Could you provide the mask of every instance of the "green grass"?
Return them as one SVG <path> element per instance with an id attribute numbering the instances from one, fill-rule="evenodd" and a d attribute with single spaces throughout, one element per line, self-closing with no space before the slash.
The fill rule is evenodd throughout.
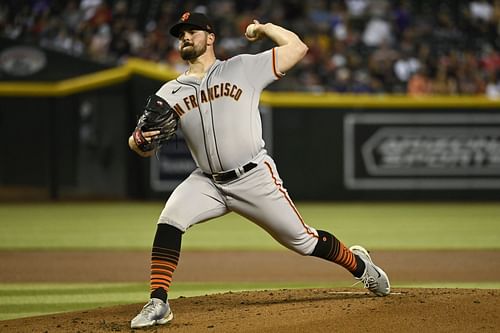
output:
<path id="1" fill-rule="evenodd" d="M 0 320 L 34 316 L 44 314 L 81 310 L 137 302 L 145 295 L 147 288 L 147 284 L 109 284 L 0 284 Z"/>
<path id="2" fill-rule="evenodd" d="M 338 203 L 306 204 L 297 205 L 307 223 L 316 228 L 330 231 L 347 244 L 360 243 L 372 249 L 500 249 L 500 205 L 496 203 L 406 203 Z M 149 250 L 154 234 L 157 218 L 163 207 L 163 203 L 116 202 L 112 203 L 94 203 L 0 204 L 0 250 L 107 249 L 111 250 L 132 249 Z M 0 284 L 0 320 L 60 312 L 88 309 L 113 305 L 144 302 L 148 292 L 148 284 L 113 283 L 109 284 Z M 229 215 L 194 227 L 183 237 L 183 249 L 209 250 L 214 249 L 259 250 L 275 250 L 284 249 L 262 230 L 246 220 L 234 214 Z M 197 284 L 176 282 L 170 292 L 170 297 L 202 295 L 228 291 L 293 288 L 346 287 L 352 283 L 339 281 L 333 284 L 317 283 L 202 283 Z M 406 284 L 399 281 L 394 287 L 500 288 L 500 282 L 476 283 L 416 283 Z"/>
<path id="3" fill-rule="evenodd" d="M 500 205 L 496 203 L 345 203 L 303 204 L 297 206 L 308 224 L 316 228 L 330 231 L 347 244 L 360 243 L 372 249 L 500 249 Z M 112 203 L 0 204 L 0 250 L 29 249 L 149 249 L 153 238 L 157 218 L 163 207 L 163 202 L 144 203 L 132 202 Z M 235 214 L 230 214 L 215 220 L 195 226 L 187 232 L 183 240 L 183 249 L 205 250 L 210 249 L 269 250 L 284 249 L 261 229 Z"/>
<path id="4" fill-rule="evenodd" d="M 104 284 L 0 284 L 0 320 L 4 320 L 52 313 L 65 312 L 105 307 L 122 304 L 141 303 L 147 301 L 149 284 L 144 283 L 108 283 Z M 296 288 L 310 288 L 331 287 L 333 285 L 304 283 L 186 283 L 176 283 L 169 293 L 169 298 L 174 299 L 180 297 L 188 297 L 233 291 Z"/>
<path id="5" fill-rule="evenodd" d="M 145 302 L 148 294 L 148 285 L 139 283 L 106 283 L 104 284 L 0 284 L 0 320 L 4 320 L 25 317 L 62 312 L 76 311 L 123 304 L 141 303 Z M 169 294 L 171 299 L 227 292 L 231 291 L 284 289 L 303 288 L 322 288 L 349 287 L 353 281 L 345 282 L 336 281 L 335 283 L 276 283 L 181 283 L 176 283 Z M 425 287 L 430 288 L 482 288 L 491 289 L 500 288 L 500 282 L 474 283 L 441 282 L 439 283 L 416 283 L 406 284 L 402 283 L 394 285 L 392 289 Z"/>

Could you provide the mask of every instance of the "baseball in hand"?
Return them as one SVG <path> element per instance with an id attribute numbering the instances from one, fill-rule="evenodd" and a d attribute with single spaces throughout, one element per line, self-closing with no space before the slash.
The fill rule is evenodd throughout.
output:
<path id="1" fill-rule="evenodd" d="M 256 24 L 252 24 L 254 23 L 250 24 L 249 24 L 246 29 L 246 36 L 252 38 L 258 37 L 256 35 L 255 27 L 256 29 Z"/>

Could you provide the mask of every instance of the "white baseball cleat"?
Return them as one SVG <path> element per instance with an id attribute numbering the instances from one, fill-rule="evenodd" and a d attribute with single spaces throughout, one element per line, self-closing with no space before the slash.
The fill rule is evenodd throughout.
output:
<path id="1" fill-rule="evenodd" d="M 169 307 L 168 300 L 166 303 L 159 299 L 155 298 L 151 298 L 149 302 L 145 305 L 138 315 L 132 319 L 131 324 L 131 328 L 140 328 L 152 326 L 156 324 L 162 325 L 167 323 L 173 319 L 173 314 Z"/>
<path id="2" fill-rule="evenodd" d="M 365 271 L 361 277 L 356 279 L 363 283 L 365 288 L 369 290 L 378 296 L 386 296 L 390 294 L 390 283 L 387 274 L 380 268 L 374 264 L 367 250 L 361 246 L 355 245 L 350 247 L 350 249 L 353 253 L 361 258 L 365 264 Z"/>

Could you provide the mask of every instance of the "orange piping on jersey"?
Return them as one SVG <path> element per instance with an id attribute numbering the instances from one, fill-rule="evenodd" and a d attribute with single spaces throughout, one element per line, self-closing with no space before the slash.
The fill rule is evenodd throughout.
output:
<path id="1" fill-rule="evenodd" d="M 273 67 L 273 71 L 275 76 L 279 79 L 284 76 L 278 69 L 277 66 L 276 57 L 276 53 L 275 49 L 277 48 L 273 48 L 272 51 L 272 58 L 273 64 L 272 62 Z"/>
<path id="2" fill-rule="evenodd" d="M 307 233 L 308 234 L 316 238 L 320 238 L 318 236 L 307 227 L 303 219 L 286 192 L 282 187 L 282 185 L 278 183 L 277 179 L 274 174 L 271 166 L 268 162 L 264 162 L 264 163 L 268 168 L 272 178 L 279 191 L 283 194 L 285 198 L 299 219 Z"/>

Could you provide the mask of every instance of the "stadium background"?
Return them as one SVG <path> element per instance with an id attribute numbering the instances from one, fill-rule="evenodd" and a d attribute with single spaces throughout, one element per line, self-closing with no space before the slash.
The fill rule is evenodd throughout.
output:
<path id="1" fill-rule="evenodd" d="M 218 34 L 216 54 L 223 59 L 242 52 L 253 53 L 271 46 L 268 42 L 249 44 L 241 37 L 243 29 L 253 18 L 278 23 L 297 32 L 311 48 L 305 60 L 284 79 L 272 84 L 260 99 L 265 140 L 293 197 L 310 224 L 332 230 L 349 243 L 360 242 L 391 257 L 396 251 L 437 251 L 474 251 L 489 262 L 490 277 L 453 279 L 438 277 L 415 281 L 411 271 L 397 277 L 395 286 L 498 288 L 499 276 L 500 213 L 497 208 L 500 195 L 500 133 L 498 69 L 500 65 L 498 30 L 500 19 L 500 1 L 340 1 L 102 1 L 98 0 L 66 1 L 4 1 L 0 6 L 0 131 L 4 138 L 0 163 L 0 216 L 2 276 L 0 295 L 4 302 L 1 319 L 107 305 L 141 302 L 147 288 L 136 275 L 127 286 L 118 285 L 119 277 L 91 279 L 97 266 L 89 260 L 85 276 L 94 286 L 52 278 L 63 270 L 78 268 L 58 264 L 60 252 L 75 256 L 96 251 L 146 255 L 153 234 L 155 219 L 170 191 L 194 168 L 181 138 L 164 148 L 156 159 L 140 160 L 129 151 L 126 142 L 147 96 L 186 67 L 175 54 L 176 41 L 169 37 L 166 28 L 186 10 L 206 11 L 213 16 Z M 241 251 L 257 251 L 261 256 L 281 250 L 266 235 L 233 215 L 193 230 L 183 246 L 188 251 L 229 251 L 241 256 Z M 345 275 L 330 285 L 321 271 L 313 280 L 305 278 L 282 284 L 263 279 L 264 283 L 196 280 L 195 285 L 178 283 L 179 295 L 194 295 L 217 291 L 282 287 L 345 286 Z M 34 275 L 11 263 L 40 260 L 40 270 Z M 68 302 L 67 289 L 76 295 L 86 295 L 92 300 Z M 55 255 L 49 258 L 32 257 L 37 252 Z M 466 268 L 478 270 L 471 259 Z M 145 267 L 126 267 L 139 272 Z M 59 303 L 71 306 L 48 306 Z"/>

